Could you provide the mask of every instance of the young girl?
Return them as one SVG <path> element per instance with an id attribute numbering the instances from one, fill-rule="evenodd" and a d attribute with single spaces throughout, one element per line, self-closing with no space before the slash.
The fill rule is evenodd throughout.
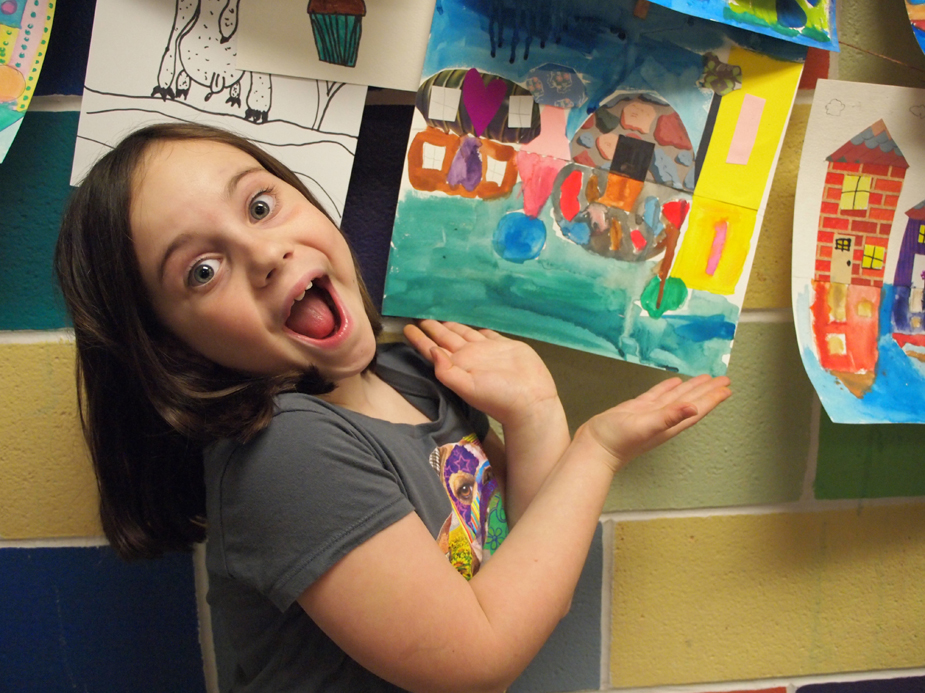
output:
<path id="1" fill-rule="evenodd" d="M 404 330 L 410 345 L 376 345 L 380 325 L 345 239 L 293 173 L 251 143 L 229 133 L 197 125 L 156 125 L 131 135 L 95 165 L 68 205 L 56 252 L 56 269 L 75 327 L 83 422 L 99 483 L 103 527 L 116 552 L 125 558 L 153 557 L 206 539 L 211 605 L 227 629 L 236 652 L 235 691 L 502 691 L 520 674 L 567 611 L 613 476 L 627 461 L 693 425 L 729 395 L 727 378 L 668 379 L 641 396 L 593 417 L 570 439 L 562 406 L 546 366 L 528 346 L 493 332 L 427 320 Z M 488 429 L 486 414 L 502 424 L 504 443 Z"/>

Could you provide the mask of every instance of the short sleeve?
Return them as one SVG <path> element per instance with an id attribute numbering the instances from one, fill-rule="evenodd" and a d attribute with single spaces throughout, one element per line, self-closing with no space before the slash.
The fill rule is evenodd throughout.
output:
<path id="1" fill-rule="evenodd" d="M 210 541 L 219 541 L 219 550 L 214 554 L 219 564 L 209 567 L 247 584 L 266 596 L 281 610 L 288 608 L 302 592 L 351 550 L 414 510 L 402 489 L 400 479 L 377 442 L 343 418 L 307 403 L 304 408 L 286 409 L 275 416 L 272 425 L 249 444 L 237 447 L 215 468 L 217 496 L 209 499 Z M 211 467 L 207 458 L 207 477 Z"/>

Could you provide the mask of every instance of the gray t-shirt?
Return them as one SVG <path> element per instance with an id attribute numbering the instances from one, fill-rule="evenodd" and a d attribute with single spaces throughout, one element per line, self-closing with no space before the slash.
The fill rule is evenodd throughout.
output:
<path id="1" fill-rule="evenodd" d="M 375 371 L 432 421 L 421 425 L 393 424 L 353 412 L 311 396 L 293 393 L 279 396 L 277 412 L 268 428 L 244 446 L 225 439 L 205 450 L 205 476 L 207 489 L 209 602 L 230 636 L 236 660 L 234 691 L 392 691 L 400 690 L 360 667 L 318 628 L 296 601 L 303 591 L 354 548 L 414 510 L 437 540 L 477 525 L 481 514 L 484 539 L 490 499 L 496 501 L 493 484 L 483 485 L 483 511 L 466 514 L 472 506 L 471 489 L 466 487 L 468 505 L 461 505 L 442 474 L 440 450 L 468 454 L 488 432 L 487 419 L 433 379 L 431 365 L 406 345 L 381 345 Z"/>

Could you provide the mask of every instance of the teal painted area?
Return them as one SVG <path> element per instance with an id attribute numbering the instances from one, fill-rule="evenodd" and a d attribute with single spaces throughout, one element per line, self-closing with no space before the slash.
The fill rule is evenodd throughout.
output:
<path id="1" fill-rule="evenodd" d="M 0 290 L 0 330 L 36 330 L 59 329 L 67 325 L 64 308 L 55 287 L 52 268 L 53 250 L 64 206 L 70 193 L 69 180 L 78 120 L 78 112 L 28 112 L 6 158 L 0 167 Z"/>
<path id="2" fill-rule="evenodd" d="M 492 247 L 492 233 L 506 213 L 523 209 L 516 189 L 508 199 L 487 201 L 443 196 L 438 198 L 412 191 L 405 193 L 398 207 L 382 310 L 388 315 L 460 321 L 638 363 L 684 373 L 724 373 L 738 311 L 724 297 L 693 291 L 682 312 L 655 318 L 644 315 L 636 300 L 655 273 L 654 264 L 621 262 L 592 253 L 550 231 L 538 259 L 515 263 L 503 260 Z"/>
<path id="3" fill-rule="evenodd" d="M 925 495 L 925 466 L 923 456 L 925 445 L 925 426 L 914 424 L 874 424 L 870 425 L 836 424 L 823 411 L 820 419 L 819 446 L 815 484 L 815 496 L 820 499 L 850 499 L 917 496 Z"/>

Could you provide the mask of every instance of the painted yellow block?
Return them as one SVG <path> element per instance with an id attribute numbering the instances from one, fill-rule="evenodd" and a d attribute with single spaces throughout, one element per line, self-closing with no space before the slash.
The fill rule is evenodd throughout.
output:
<path id="1" fill-rule="evenodd" d="M 63 342 L 35 344 L 0 344 L 0 442 L 0 539 L 34 539 L 79 536 L 99 536 L 101 532 L 97 509 L 98 499 L 95 481 L 79 426 L 74 375 L 74 344 Z"/>
<path id="2" fill-rule="evenodd" d="M 925 513 L 925 505 L 904 505 L 837 511 L 668 519 L 616 523 L 615 529 L 611 674 L 613 687 L 654 686 L 916 667 L 925 665 Z"/>
<path id="3" fill-rule="evenodd" d="M 728 62 L 742 67 L 742 88 L 722 97 L 707 155 L 695 191 L 698 195 L 757 210 L 764 195 L 802 70 L 802 64 L 783 61 L 740 48 L 732 48 Z M 746 93 L 765 100 L 755 142 L 747 164 L 743 165 L 726 163 L 727 156 Z"/>
<path id="4" fill-rule="evenodd" d="M 791 271 L 794 204 L 801 152 L 810 110 L 810 105 L 794 105 L 776 169 L 756 249 L 744 302 L 744 309 L 764 309 L 787 308 L 791 307 Z"/>
<path id="5" fill-rule="evenodd" d="M 701 290 L 716 294 L 729 295 L 734 293 L 750 251 L 752 238 L 756 230 L 757 214 L 754 210 L 695 195 L 692 202 L 687 228 L 682 238 L 677 258 L 670 272 L 671 276 L 682 280 L 689 289 Z M 720 256 L 715 266 L 711 266 L 711 256 L 715 253 Z M 715 248 L 720 232 L 723 236 L 720 249 Z"/>

